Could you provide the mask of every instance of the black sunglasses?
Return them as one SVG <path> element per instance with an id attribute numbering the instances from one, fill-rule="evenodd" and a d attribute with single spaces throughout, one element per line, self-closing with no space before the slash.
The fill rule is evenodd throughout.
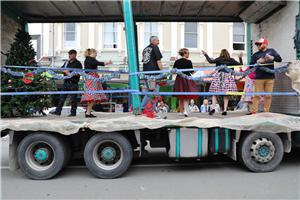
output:
<path id="1" fill-rule="evenodd" d="M 257 46 L 261 46 L 262 44 L 263 43 L 258 43 Z"/>

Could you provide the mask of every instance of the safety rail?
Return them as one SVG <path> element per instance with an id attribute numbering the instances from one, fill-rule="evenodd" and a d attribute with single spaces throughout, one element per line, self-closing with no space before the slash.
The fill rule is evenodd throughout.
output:
<path id="1" fill-rule="evenodd" d="M 213 77 L 213 74 L 222 69 L 224 69 L 228 72 L 236 76 L 242 76 L 242 78 L 246 76 L 254 71 L 259 67 L 261 69 L 270 73 L 281 73 L 285 71 L 288 67 L 289 63 L 283 67 L 278 69 L 272 70 L 266 67 L 262 67 L 261 65 L 270 65 L 268 64 L 259 64 L 257 63 L 253 65 L 246 65 L 228 66 L 224 65 L 212 68 L 204 68 L 182 69 L 179 70 L 175 68 L 171 70 L 153 71 L 147 71 L 130 73 L 125 70 L 110 71 L 102 70 L 78 69 L 71 68 L 67 68 L 69 71 L 73 71 L 68 76 L 64 76 L 58 75 L 51 70 L 66 70 L 66 68 L 38 67 L 20 66 L 12 66 L 2 65 L 1 72 L 4 73 L 9 73 L 14 76 L 23 76 L 26 74 L 22 72 L 16 72 L 6 68 L 14 68 L 37 69 L 37 70 L 31 72 L 35 74 L 45 72 L 50 72 L 48 73 L 56 78 L 56 79 L 61 80 L 73 77 L 75 74 L 79 74 L 88 79 L 96 79 L 102 83 L 110 80 L 120 73 L 128 73 L 129 77 L 136 75 L 145 79 L 145 80 L 162 79 L 168 77 L 169 75 L 177 73 L 179 75 L 190 80 L 201 82 L 205 82 L 204 79 Z M 92 94 L 97 93 L 129 93 L 133 95 L 158 95 L 162 96 L 183 95 L 197 95 L 201 96 L 224 95 L 286 95 L 299 96 L 298 92 L 277 92 L 267 93 L 263 92 L 257 93 L 231 92 L 220 92 L 216 93 L 210 92 L 192 92 L 194 93 L 186 92 L 141 92 L 138 90 L 125 90 L 130 88 L 128 86 L 124 88 L 117 88 L 118 90 L 85 91 L 72 91 L 40 92 L 5 92 L 0 94 L 4 96 L 7 95 L 31 95 L 66 94 L 79 94 L 88 93 Z M 188 71 L 199 71 L 202 70 L 214 70 L 214 72 L 202 77 L 194 77 L 188 76 L 182 73 Z M 92 77 L 84 73 L 84 71 L 94 71 L 98 72 L 111 73 L 110 75 L 104 78 L 98 78 Z M 236 67 L 251 67 L 253 68 L 245 72 L 236 72 L 231 69 Z M 149 76 L 145 74 L 161 74 L 159 75 Z"/>

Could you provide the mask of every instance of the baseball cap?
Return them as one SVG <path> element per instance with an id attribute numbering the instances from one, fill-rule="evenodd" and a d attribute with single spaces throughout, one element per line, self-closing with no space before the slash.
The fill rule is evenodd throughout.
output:
<path id="1" fill-rule="evenodd" d="M 256 44 L 255 45 L 264 43 L 268 45 L 268 41 L 266 39 L 262 38 L 258 41 L 254 43 Z"/>
<path id="2" fill-rule="evenodd" d="M 70 54 L 77 54 L 77 51 L 73 49 L 68 52 Z"/>

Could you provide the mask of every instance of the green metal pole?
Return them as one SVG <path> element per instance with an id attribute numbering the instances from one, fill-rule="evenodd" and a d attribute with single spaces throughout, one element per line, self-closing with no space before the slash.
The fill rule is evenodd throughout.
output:
<path id="1" fill-rule="evenodd" d="M 125 31 L 127 46 L 128 61 L 129 67 L 129 71 L 130 73 L 134 72 L 138 72 L 139 67 L 138 62 L 135 34 L 135 28 L 133 18 L 132 7 L 131 0 L 123 0 L 123 11 L 124 15 Z M 141 114 L 141 100 L 139 95 L 132 95 L 132 105 L 133 113 L 136 114 Z M 131 90 L 139 90 L 139 77 L 136 75 L 132 76 L 131 75 L 129 79 L 130 83 L 130 86 Z"/>
<path id="2" fill-rule="evenodd" d="M 247 63 L 250 64 L 252 54 L 251 51 L 252 46 L 251 41 L 252 43 L 251 36 L 251 24 L 249 23 L 247 23 Z"/>
<path id="3" fill-rule="evenodd" d="M 299 31 L 300 31 L 300 7 L 300 1 L 298 2 L 299 6 L 299 12 L 297 17 L 296 15 L 296 31 L 295 31 L 296 33 L 297 34 L 297 32 L 297 28 L 298 30 Z M 296 51 L 297 55 L 296 56 L 299 61 L 300 59 L 300 49 L 299 47 Z M 297 35 L 295 35 L 295 38 L 298 38 L 298 42 L 300 38 L 300 32 L 298 34 L 298 35 Z"/>
<path id="4" fill-rule="evenodd" d="M 28 24 L 27 20 L 25 18 L 24 21 L 24 30 L 28 33 L 29 33 Z"/>

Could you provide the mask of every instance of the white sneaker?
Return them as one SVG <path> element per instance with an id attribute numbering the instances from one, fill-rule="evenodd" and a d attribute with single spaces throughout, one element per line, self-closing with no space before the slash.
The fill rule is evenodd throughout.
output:
<path id="1" fill-rule="evenodd" d="M 160 119 L 161 117 L 157 115 L 155 115 L 156 120 L 157 119 Z"/>
<path id="2" fill-rule="evenodd" d="M 179 113 L 179 116 L 183 116 L 184 114 L 183 113 Z"/>
<path id="3" fill-rule="evenodd" d="M 186 117 L 188 117 L 189 116 L 187 112 L 185 112 L 182 114 Z"/>

